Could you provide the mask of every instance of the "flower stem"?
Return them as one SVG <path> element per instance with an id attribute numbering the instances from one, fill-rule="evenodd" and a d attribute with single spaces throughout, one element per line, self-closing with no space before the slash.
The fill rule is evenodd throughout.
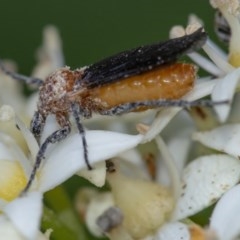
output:
<path id="1" fill-rule="evenodd" d="M 180 175 L 173 158 L 166 145 L 163 140 L 160 136 L 157 136 L 155 139 L 157 145 L 162 155 L 162 158 L 166 167 L 167 167 L 171 181 L 171 186 L 173 195 L 175 200 L 177 200 L 179 197 L 181 186 L 181 182 Z"/>

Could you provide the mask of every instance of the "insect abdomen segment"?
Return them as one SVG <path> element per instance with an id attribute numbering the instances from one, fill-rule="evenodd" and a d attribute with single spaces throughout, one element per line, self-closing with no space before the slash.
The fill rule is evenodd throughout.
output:
<path id="1" fill-rule="evenodd" d="M 166 65 L 148 72 L 135 76 L 130 77 L 120 81 L 114 83 L 108 84 L 91 89 L 90 94 L 90 98 L 94 105 L 96 110 L 108 109 L 119 105 L 131 102 L 152 100 L 169 99 L 178 99 L 180 98 L 190 91 L 193 87 L 197 69 L 194 65 L 190 64 L 178 63 Z M 145 108 L 140 110 L 147 110 Z"/>

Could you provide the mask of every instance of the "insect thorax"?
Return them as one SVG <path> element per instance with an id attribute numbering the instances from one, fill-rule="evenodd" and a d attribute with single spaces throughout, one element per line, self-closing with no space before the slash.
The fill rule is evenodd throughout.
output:
<path id="1" fill-rule="evenodd" d="M 69 112 L 70 106 L 72 99 L 69 99 L 69 94 L 74 90 L 76 83 L 81 78 L 82 70 L 77 70 L 71 71 L 69 67 L 65 67 L 57 70 L 48 76 L 43 84 L 40 88 L 39 96 L 38 109 L 43 115 L 54 114 L 61 112 Z"/>

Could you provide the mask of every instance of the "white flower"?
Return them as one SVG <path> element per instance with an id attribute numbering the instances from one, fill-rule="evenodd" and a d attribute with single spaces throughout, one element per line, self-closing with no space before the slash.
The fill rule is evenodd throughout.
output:
<path id="1" fill-rule="evenodd" d="M 69 137 L 61 143 L 50 146 L 35 178 L 29 192 L 20 197 L 19 195 L 26 185 L 32 170 L 39 147 L 35 139 L 32 134 L 16 114 L 12 107 L 8 105 L 1 105 L 0 112 L 1 126 L 5 133 L 0 132 L 0 168 L 1 176 L 0 207 L 3 218 L 7 218 L 9 222 L 14 228 L 17 233 L 25 239 L 34 239 L 38 236 L 40 220 L 42 213 L 42 201 L 43 193 L 55 187 L 79 171 L 79 174 L 93 182 L 98 186 L 102 186 L 105 182 L 105 164 L 99 162 L 112 157 L 139 144 L 142 139 L 142 135 L 131 135 L 118 133 L 107 131 L 86 131 L 86 137 L 88 145 L 90 163 L 96 170 L 91 171 L 83 170 L 87 168 L 84 160 L 81 136 L 74 129 Z M 45 126 L 42 140 L 57 128 L 57 125 L 54 118 L 49 117 Z M 51 44 L 44 47 L 45 54 L 50 54 L 53 47 Z M 39 72 L 46 67 L 46 63 L 37 69 Z M 20 140 L 15 143 L 16 134 L 20 135 Z M 54 32 L 54 28 L 50 28 L 47 35 Z M 7 103 L 9 98 L 4 98 L 3 102 Z M 21 115 L 26 115 L 25 111 L 21 110 Z M 47 56 L 41 59 L 48 62 Z M 6 94 L 9 88 L 4 88 Z M 52 56 L 53 59 L 60 59 L 57 57 Z M 101 169 L 96 166 L 101 164 Z M 43 72 L 47 72 L 46 68 Z"/>
<path id="2" fill-rule="evenodd" d="M 151 182 L 149 175 L 145 180 L 146 170 L 142 175 L 132 179 L 135 171 L 130 170 L 140 166 L 131 159 L 129 176 L 108 173 L 107 177 L 112 188 L 111 203 L 117 205 L 123 213 L 124 218 L 117 232 L 108 233 L 110 238 L 119 240 L 123 236 L 140 239 L 149 235 L 154 239 L 174 239 L 178 238 L 189 239 L 197 228 L 200 234 L 206 234 L 202 229 L 183 224 L 178 221 L 189 217 L 211 205 L 222 197 L 214 211 L 210 227 L 222 239 L 232 239 L 239 231 L 237 226 L 229 236 L 224 229 L 220 230 L 221 223 L 217 221 L 222 204 L 231 201 L 226 196 L 240 180 L 240 167 L 238 159 L 239 128 L 238 124 L 234 125 L 218 127 L 206 133 L 194 133 L 194 140 L 200 141 L 206 145 L 219 151 L 224 151 L 224 154 L 209 154 L 198 157 L 194 156 L 192 161 L 186 165 L 192 145 L 190 134 L 194 128 L 194 121 L 187 119 L 181 115 L 169 124 L 181 109 L 176 107 L 161 109 L 152 122 L 149 127 L 140 124 L 136 127 L 142 134 L 133 135 L 109 131 L 109 129 L 128 130 L 125 123 L 107 125 L 108 131 L 85 130 L 90 164 L 94 167 L 94 171 L 88 171 L 84 162 L 82 138 L 73 126 L 70 136 L 63 141 L 49 146 L 30 190 L 25 196 L 18 197 L 19 192 L 23 189 L 30 175 L 39 147 L 32 134 L 14 114 L 11 116 L 9 109 L 1 107 L 0 112 L 0 120 L 11 121 L 13 129 L 16 122 L 20 130 L 21 138 L 26 141 L 28 149 L 23 151 L 8 133 L 0 134 L 0 146 L 2 150 L 0 154 L 0 169 L 2 176 L 0 195 L 0 208 L 2 212 L 2 223 L 11 225 L 16 233 L 23 236 L 27 239 L 37 238 L 39 231 L 39 224 L 42 212 L 42 201 L 43 193 L 55 187 L 73 175 L 78 174 L 100 187 L 104 185 L 106 177 L 105 160 L 116 156 L 127 150 L 131 150 L 140 144 L 155 139 L 158 149 L 164 160 L 165 168 L 156 165 L 157 182 Z M 216 80 L 208 77 L 197 79 L 194 88 L 183 99 L 193 101 L 211 94 L 213 101 L 232 100 L 239 83 L 240 75 L 237 62 L 238 58 L 235 39 L 231 41 L 229 63 L 225 54 L 209 40 L 203 48 L 212 60 L 207 59 L 196 53 L 189 54 L 200 66 L 216 76 Z M 61 50 L 61 45 L 55 29 L 51 27 L 46 30 L 46 41 L 40 53 L 40 64 L 34 73 L 43 78 L 54 68 L 62 65 L 64 60 Z M 86 218 L 88 225 L 96 235 L 100 235 L 95 220 L 97 216 L 93 212 L 97 211 L 101 212 L 107 208 L 93 200 L 87 205 Z M 225 10 L 226 4 L 220 6 L 214 0 L 214 6 L 219 7 L 231 24 L 231 31 L 238 31 L 238 7 L 234 6 L 231 10 Z M 41 143 L 58 127 L 54 117 L 49 116 L 45 125 Z M 219 120 L 224 123 L 230 114 L 230 105 L 215 106 Z M 188 33 L 195 30 L 198 24 L 189 26 L 186 30 L 177 29 L 178 33 L 176 35 Z M 165 141 L 157 135 L 161 132 L 167 136 Z M 162 174 L 163 169 L 167 169 L 169 176 L 168 178 Z M 155 236 L 154 234 L 162 224 L 163 226 Z M 231 140 L 226 145 L 226 136 Z M 8 112 L 10 119 L 3 115 Z M 233 33 L 232 39 L 239 35 Z M 235 211 L 231 208 L 231 215 Z M 33 100 L 32 106 L 37 103 Z M 170 129 L 175 134 L 170 134 Z M 24 215 L 24 211 L 29 213 Z M 229 220 L 234 215 L 229 216 Z"/>
<path id="3" fill-rule="evenodd" d="M 211 94 L 213 101 L 220 101 L 225 99 L 232 100 L 236 89 L 239 85 L 240 75 L 240 71 L 238 67 L 240 66 L 240 47 L 239 43 L 240 31 L 239 0 L 228 1 L 230 0 L 212 0 L 211 3 L 213 7 L 218 9 L 223 15 L 227 21 L 231 29 L 231 33 L 229 47 L 229 54 L 224 53 L 218 46 L 209 39 L 203 47 L 203 49 L 207 54 L 212 61 L 211 62 L 197 53 L 188 54 L 196 62 L 204 69 L 216 77 L 217 83 L 213 90 Z M 230 114 L 230 105 L 221 105 L 214 107 L 217 113 L 221 122 L 225 122 Z"/>
<path id="4" fill-rule="evenodd" d="M 2 239 L 11 240 L 25 240 L 27 239 L 26 236 L 22 235 L 14 226 L 6 217 L 0 216 L 0 234 Z M 44 234 L 39 231 L 36 236 L 35 239 L 38 240 L 49 240 L 50 238 L 50 234 L 49 230 L 46 234 Z M 32 237 L 28 239 L 34 239 Z M 27 209 L 28 211 L 30 210 L 28 209 Z M 34 210 L 33 208 L 32 210 Z"/>
<path id="5" fill-rule="evenodd" d="M 180 220 L 191 216 L 216 202 L 224 193 L 239 182 L 240 178 L 240 165 L 239 161 L 235 158 L 231 157 L 227 155 L 220 154 L 218 155 L 213 155 L 203 156 L 196 159 L 191 162 L 184 170 L 182 178 L 182 189 L 181 194 L 177 202 L 176 208 L 173 217 L 174 220 Z"/>
<path id="6" fill-rule="evenodd" d="M 186 236 L 185 240 L 190 235 L 188 225 L 183 228 L 173 224 L 177 220 L 181 220 L 189 217 L 211 205 L 219 199 L 222 195 L 236 184 L 240 179 L 240 164 L 237 159 L 223 154 L 200 157 L 194 160 L 182 171 L 178 171 L 174 165 L 174 161 L 167 147 L 161 139 L 157 137 L 157 143 L 165 161 L 168 165 L 167 169 L 171 177 L 170 182 L 170 186 L 172 186 L 172 193 L 175 198 L 176 204 L 174 212 L 171 218 L 172 223 L 164 225 L 163 229 L 160 228 L 154 239 L 162 239 L 172 232 L 171 237 L 165 239 L 179 239 L 180 236 Z M 154 197 L 150 194 L 154 194 L 154 185 L 150 187 L 151 183 L 147 183 L 150 184 L 146 190 L 141 180 L 137 179 L 132 180 L 125 177 L 117 177 L 113 172 L 113 180 L 110 173 L 110 178 L 108 178 L 113 189 L 113 196 L 115 204 L 118 207 L 123 211 L 123 216 L 128 216 L 134 218 L 134 208 L 138 214 L 138 221 L 134 221 L 134 227 L 132 227 L 131 222 L 127 223 L 128 222 L 123 223 L 124 229 L 134 238 L 135 234 L 133 229 L 145 224 L 141 227 L 141 231 L 138 231 L 139 237 L 146 236 L 147 225 L 141 217 L 141 212 L 146 218 L 147 211 L 151 212 L 153 208 L 156 214 L 157 210 L 157 204 L 155 207 L 151 207 L 150 201 L 154 201 Z M 95 196 L 93 196 L 94 206 L 98 213 L 101 209 L 101 205 L 96 202 Z M 163 202 L 166 201 L 169 203 L 171 202 L 169 196 L 161 197 Z M 87 218 L 93 225 L 99 215 L 97 215 L 92 219 Z M 162 212 L 170 210 L 162 203 Z M 167 221 L 166 217 L 163 222 L 157 221 L 156 227 Z M 183 180 L 181 188 L 179 185 L 179 177 Z M 87 217 L 89 210 L 91 213 L 91 208 L 87 207 Z M 153 224 L 150 223 L 149 217 L 147 217 L 148 222 L 153 228 Z M 115 239 L 109 232 L 108 234 L 111 239 Z M 119 230 L 118 227 L 119 234 L 122 233 L 123 229 Z M 160 182 L 158 188 L 162 187 Z M 195 227 L 191 232 L 196 231 Z M 140 202 L 144 205 L 140 207 Z M 149 210 L 144 210 L 144 206 Z M 202 235 L 203 230 L 199 230 Z M 166 226 L 171 228 L 167 230 Z M 131 231 L 127 228 L 130 226 Z"/>
<path id="7" fill-rule="evenodd" d="M 25 186 L 27 181 L 27 177 L 26 172 L 31 170 L 30 166 L 29 161 L 24 155 L 22 151 L 11 137 L 5 134 L 1 133 L 0 136 L 0 168 L 1 176 L 0 207 L 2 214 L 1 216 L 3 220 L 5 215 L 9 221 L 10 219 L 10 223 L 13 226 L 12 231 L 4 231 L 1 236 L 7 236 L 4 234 L 14 234 L 18 232 L 20 237 L 21 235 L 25 239 L 35 239 L 39 230 L 39 223 L 42 212 L 42 194 L 37 192 L 30 193 L 23 197 L 17 197 L 21 191 Z M 8 222 L 3 221 L 0 225 L 2 227 Z"/>
<path id="8" fill-rule="evenodd" d="M 236 185 L 236 186 L 226 192 L 216 205 L 212 214 L 210 218 L 210 223 L 208 227 L 204 229 L 199 226 L 197 226 L 192 223 L 186 224 L 178 222 L 167 223 L 163 227 L 159 229 L 157 233 L 149 239 L 156 240 L 166 240 L 164 239 L 173 240 L 177 240 L 179 239 L 184 240 L 207 239 L 230 240 L 238 240 L 240 232 L 240 226 L 238 220 L 239 216 L 235 213 L 239 212 L 240 190 L 240 185 Z"/>
<path id="9" fill-rule="evenodd" d="M 199 157 L 189 163 L 184 169 L 182 173 L 183 185 L 180 197 L 177 203 L 175 211 L 172 220 L 179 220 L 190 216 L 200 211 L 214 202 L 220 199 L 213 211 L 208 229 L 206 230 L 197 227 L 193 232 L 192 223 L 186 224 L 176 222 L 165 224 L 152 239 L 158 240 L 163 239 L 175 240 L 176 239 L 207 239 L 234 240 L 239 239 L 240 229 L 237 219 L 238 218 L 239 186 L 234 186 L 240 181 L 239 150 L 240 137 L 239 128 L 239 96 L 234 100 L 234 108 L 230 111 L 230 106 L 219 106 L 215 107 L 221 122 L 225 122 L 228 117 L 230 123 L 217 127 L 216 125 L 210 130 L 193 134 L 193 139 L 198 141 L 208 147 L 226 154 L 208 155 Z M 236 89 L 239 85 L 240 74 L 239 69 L 239 36 L 240 31 L 239 18 L 239 1 L 220 1 L 216 0 L 210 2 L 221 11 L 230 25 L 232 34 L 230 44 L 229 63 L 227 56 L 213 43 L 209 40 L 203 48 L 212 60 L 213 63 L 196 53 L 190 55 L 199 65 L 217 77 L 214 81 L 217 82 L 212 92 L 212 99 L 215 101 L 226 99 L 233 99 Z M 198 232 L 198 236 L 194 233 Z M 236 124 L 229 124 L 232 122 Z"/>
<path id="10" fill-rule="evenodd" d="M 50 155 L 46 157 L 46 160 L 41 171 L 40 178 L 41 185 L 40 190 L 42 191 L 46 191 L 56 186 L 77 172 L 82 169 L 86 169 L 86 164 L 83 157 L 83 148 L 81 142 L 81 137 L 78 132 L 73 132 L 67 139 L 49 148 Z M 90 131 L 86 130 L 86 139 L 88 144 L 89 160 L 91 165 L 95 168 L 95 164 L 115 156 L 138 145 L 141 141 L 143 137 L 142 135 L 131 135 L 108 131 Z M 105 167 L 103 164 L 104 171 L 93 170 L 85 172 L 81 171 L 80 174 L 98 186 L 105 184 Z M 99 173 L 101 177 L 99 179 Z"/>
<path id="11" fill-rule="evenodd" d="M 175 184 L 175 188 L 176 204 L 175 210 L 172 216 L 173 221 L 187 218 L 197 213 L 216 202 L 223 194 L 238 183 L 240 179 L 240 164 L 238 159 L 225 154 L 209 155 L 199 157 L 193 160 L 181 170 L 180 167 L 177 173 L 171 175 L 171 184 Z M 159 145 L 161 153 L 163 153 L 164 162 L 167 162 L 169 173 L 173 172 L 174 168 L 174 163 L 177 162 L 178 158 L 174 159 L 174 155 L 172 155 L 170 151 L 167 155 L 165 152 L 169 150 L 161 141 Z M 176 183 L 178 179 L 177 174 L 181 180 L 181 187 Z M 178 144 L 183 147 L 180 142 Z M 176 149 L 177 145 L 175 145 Z"/>
<path id="12" fill-rule="evenodd" d="M 240 208 L 239 204 L 240 198 L 240 185 L 238 185 L 233 188 L 224 194 L 224 195 L 217 204 L 212 214 L 209 228 L 214 231 L 217 236 L 218 236 L 219 240 L 226 240 L 239 239 L 240 231 L 240 226 L 238 221 L 239 217 L 237 213 L 239 212 Z"/>
<path id="13" fill-rule="evenodd" d="M 31 172 L 32 167 L 38 148 L 36 141 L 31 133 L 20 120 L 16 118 L 17 124 L 21 131 L 28 145 L 31 155 L 27 158 L 11 137 L 2 133 L 0 135 L 0 145 L 1 149 L 0 159 L 1 183 L 2 185 L 0 193 L 1 207 L 2 212 L 8 217 L 19 232 L 27 239 L 34 239 L 38 231 L 40 218 L 42 213 L 42 194 L 58 185 L 77 172 L 77 171 L 86 167 L 83 157 L 83 153 L 81 144 L 81 136 L 75 132 L 67 140 L 52 147 L 46 155 L 46 159 L 39 170 L 34 182 L 28 194 L 22 197 L 17 197 L 25 186 Z M 92 164 L 111 157 L 121 152 L 138 144 L 143 139 L 141 135 L 132 136 L 130 135 L 104 131 L 87 131 L 86 136 L 90 153 L 89 158 Z M 96 185 L 100 180 L 102 185 L 105 181 L 105 171 L 100 179 L 95 180 Z M 89 176 L 94 175 L 94 171 L 85 175 Z M 47 126 L 54 125 L 49 123 Z M 5 111 L 6 107 L 1 109 Z"/>
<path id="14" fill-rule="evenodd" d="M 31 192 L 24 196 L 15 199 L 7 204 L 1 209 L 3 213 L 19 233 L 19 235 L 24 237 L 24 239 L 36 239 L 39 232 L 40 225 L 40 220 L 42 213 L 42 194 L 39 192 Z"/>

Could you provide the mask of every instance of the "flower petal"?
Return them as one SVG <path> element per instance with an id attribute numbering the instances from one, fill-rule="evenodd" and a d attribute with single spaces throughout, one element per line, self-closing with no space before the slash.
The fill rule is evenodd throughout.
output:
<path id="1" fill-rule="evenodd" d="M 176 165 L 175 160 L 172 155 L 162 138 L 159 136 L 158 135 L 155 139 L 157 145 L 159 150 L 160 150 L 162 158 L 162 161 L 165 165 L 167 172 L 168 172 L 171 184 L 170 185 L 172 194 L 175 200 L 178 199 L 179 195 L 180 185 L 180 175 Z"/>
<path id="2" fill-rule="evenodd" d="M 94 169 L 93 169 L 90 171 L 86 169 L 83 169 L 81 170 L 76 174 L 86 179 L 98 187 L 102 187 L 105 183 L 106 173 L 106 165 L 104 161 L 102 161 L 95 164 L 94 165 Z"/>
<path id="3" fill-rule="evenodd" d="M 177 107 L 172 107 L 168 108 L 165 108 L 160 110 L 157 114 L 152 124 L 151 125 L 150 129 L 149 129 L 144 137 L 143 142 L 148 142 L 155 138 L 166 126 L 175 116 L 178 112 L 182 110 L 181 108 Z"/>
<path id="4" fill-rule="evenodd" d="M 192 60 L 193 61 L 199 66 L 209 73 L 214 76 L 220 76 L 224 74 L 224 71 L 223 71 L 217 67 L 214 63 L 205 57 L 200 54 L 196 52 L 192 52 L 194 53 L 189 53 L 188 55 Z"/>
<path id="5" fill-rule="evenodd" d="M 240 229 L 239 218 L 240 206 L 239 201 L 240 203 L 240 185 L 237 185 L 223 195 L 223 196 L 219 201 L 216 206 L 211 217 L 210 228 L 215 231 L 220 240 L 231 240 L 233 239 L 240 234 Z"/>
<path id="6" fill-rule="evenodd" d="M 228 120 L 231 123 L 239 123 L 240 121 L 240 114 L 239 107 L 240 97 L 240 93 L 238 92 L 239 93 L 235 93 L 234 98 L 234 99 L 231 112 L 229 117 Z"/>
<path id="7" fill-rule="evenodd" d="M 0 134 L 0 159 L 2 159 L 15 160 L 16 158 L 12 150 L 15 146 L 17 146 L 16 144 L 11 137 L 5 134 L 1 133 Z"/>
<path id="8" fill-rule="evenodd" d="M 39 187 L 40 191 L 46 191 L 54 187 L 64 181 L 71 176 L 81 169 L 86 168 L 86 164 L 84 161 L 83 154 L 82 139 L 79 134 L 74 134 L 69 137 L 65 140 L 55 146 L 52 150 L 46 162 L 43 167 L 41 172 L 40 183 Z M 86 138 L 88 146 L 88 149 L 90 164 L 93 165 L 98 162 L 112 157 L 124 151 L 132 148 L 139 144 L 142 139 L 142 135 L 131 135 L 118 133 L 107 131 L 86 131 Z"/>
<path id="9" fill-rule="evenodd" d="M 22 236 L 13 225 L 10 221 L 5 218 L 6 217 L 1 216 L 0 219 L 0 233 L 1 239 L 12 240 L 24 240 Z"/>
<path id="10" fill-rule="evenodd" d="M 182 173 L 183 169 L 186 164 L 187 159 L 188 161 L 188 156 L 192 141 L 191 137 L 192 133 L 195 128 L 193 122 L 188 113 L 183 111 L 174 118 L 169 126 L 167 126 L 163 133 L 163 137 L 166 135 L 165 139 L 168 148 L 173 158 L 179 173 Z M 163 184 L 169 186 L 171 181 L 170 176 L 163 161 L 158 161 L 157 174 L 157 180 Z"/>
<path id="11" fill-rule="evenodd" d="M 42 194 L 38 192 L 32 192 L 22 197 L 20 197 L 9 203 L 3 210 L 3 211 L 13 224 L 25 238 L 30 240 L 35 239 L 38 233 L 40 223 L 40 219 L 42 212 Z"/>
<path id="12" fill-rule="evenodd" d="M 177 220 L 185 218 L 190 216 L 198 212 L 214 203 L 225 192 L 233 186 L 239 181 L 240 177 L 240 164 L 239 160 L 234 158 L 227 155 L 212 155 L 200 157 L 196 159 L 187 166 L 184 171 L 183 178 L 183 183 L 181 196 L 178 201 L 176 207 L 175 213 L 173 215 L 173 219 Z"/>
<path id="13" fill-rule="evenodd" d="M 223 78 L 218 80 L 218 81 L 213 90 L 212 95 L 212 100 L 215 101 L 222 101 L 227 100 L 231 101 L 234 95 L 236 87 L 240 78 L 240 68 L 238 68 L 227 75 Z M 220 121 L 222 122 L 226 121 L 227 118 L 229 114 L 231 108 L 231 104 L 221 104 L 223 105 L 218 105 L 214 106 L 215 110 L 218 115 Z"/>
<path id="14" fill-rule="evenodd" d="M 193 101 L 204 97 L 210 95 L 214 87 L 218 80 L 215 79 L 215 80 L 207 78 L 202 78 L 204 79 L 198 79 L 198 80 L 195 85 L 192 91 L 191 91 L 186 95 L 185 95 L 184 99 L 189 101 Z"/>
<path id="15" fill-rule="evenodd" d="M 166 224 L 160 229 L 159 229 L 158 233 L 155 235 L 154 240 L 181 240 L 190 240 L 190 234 L 187 225 L 184 224 L 179 222 L 175 222 L 173 223 Z"/>
<path id="16" fill-rule="evenodd" d="M 23 152 L 20 147 L 16 144 L 15 140 L 10 136 L 6 134 L 2 133 L 0 133 L 0 159 L 5 160 L 14 161 L 18 161 L 21 165 L 25 172 L 25 173 L 29 173 L 31 169 L 31 166 L 28 159 L 25 156 Z"/>
<path id="17" fill-rule="evenodd" d="M 25 125 L 21 120 L 21 119 L 16 116 L 16 123 L 18 126 L 25 139 L 29 149 L 31 153 L 31 155 L 34 159 L 35 158 L 39 149 L 38 144 L 35 138 L 31 132 Z"/>
<path id="18" fill-rule="evenodd" d="M 202 132 L 197 132 L 193 134 L 193 139 L 198 141 L 205 145 L 206 146 L 217 150 L 223 152 L 227 153 L 233 156 L 238 157 L 240 156 L 240 147 L 239 149 L 240 141 L 240 124 L 232 124 L 230 125 L 224 125 L 214 129 L 210 131 Z"/>

